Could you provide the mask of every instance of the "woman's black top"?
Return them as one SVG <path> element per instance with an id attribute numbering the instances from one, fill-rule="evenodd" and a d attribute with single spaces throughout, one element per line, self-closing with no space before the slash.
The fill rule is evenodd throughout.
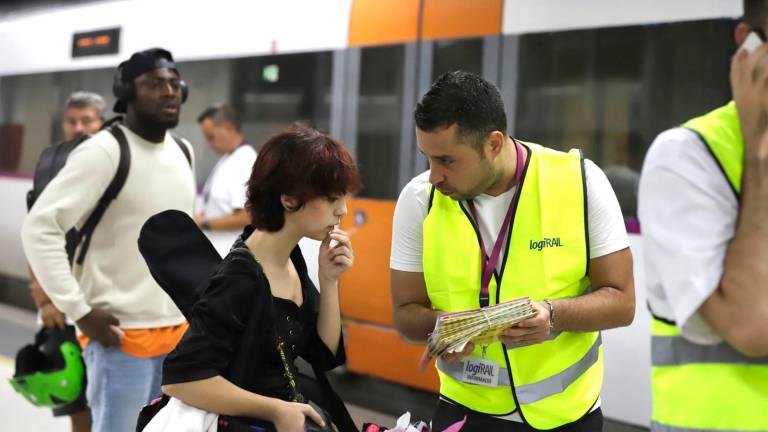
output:
<path id="1" fill-rule="evenodd" d="M 342 339 L 335 354 L 323 343 L 317 331 L 317 323 L 320 300 L 319 293 L 308 276 L 305 262 L 298 246 L 291 252 L 291 259 L 300 279 L 303 301 L 301 307 L 289 300 L 273 297 L 265 273 L 242 241 L 252 231 L 248 229 L 218 267 L 199 301 L 194 305 L 188 329 L 176 348 L 166 358 L 163 368 L 163 385 L 200 380 L 220 375 L 243 389 L 263 395 L 291 401 L 294 395 L 277 348 L 276 333 L 283 341 L 284 351 L 291 361 L 300 356 L 318 370 L 330 370 L 344 363 L 345 357 Z M 296 375 L 298 389 L 306 399 L 311 400 L 322 407 L 327 407 L 328 402 L 314 380 Z"/>

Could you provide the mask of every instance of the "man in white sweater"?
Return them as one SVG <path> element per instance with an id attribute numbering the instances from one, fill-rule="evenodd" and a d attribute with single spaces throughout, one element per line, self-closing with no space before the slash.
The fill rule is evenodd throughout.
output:
<path id="1" fill-rule="evenodd" d="M 138 413 L 142 406 L 159 393 L 161 365 L 166 354 L 172 350 L 186 329 L 184 318 L 171 300 L 154 281 L 138 250 L 137 240 L 141 226 L 150 216 L 168 209 L 177 209 L 192 215 L 195 197 L 195 184 L 192 168 L 191 148 L 187 142 L 177 143 L 168 131 L 178 124 L 179 112 L 187 91 L 170 53 L 161 49 L 151 49 L 134 54 L 117 68 L 113 90 L 118 100 L 113 111 L 126 114 L 125 124 L 118 126 L 126 138 L 130 155 L 130 165 L 125 183 L 114 201 L 110 203 L 91 237 L 87 255 L 70 266 L 65 249 L 65 232 L 74 227 L 81 228 L 116 174 L 121 154 L 118 142 L 110 132 L 102 131 L 73 150 L 63 168 L 42 192 L 29 214 L 22 229 L 23 246 L 28 260 L 42 287 L 58 309 L 74 320 L 82 333 L 88 382 L 87 395 L 93 418 L 93 431 L 121 432 L 134 430 Z"/>

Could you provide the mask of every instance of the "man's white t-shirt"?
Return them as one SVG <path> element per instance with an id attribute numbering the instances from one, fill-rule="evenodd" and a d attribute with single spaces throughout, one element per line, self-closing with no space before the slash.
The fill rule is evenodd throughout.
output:
<path id="1" fill-rule="evenodd" d="M 403 189 L 397 202 L 394 215 L 390 267 L 395 270 L 410 272 L 422 272 L 422 224 L 427 214 L 430 189 L 428 170 L 411 180 Z M 618 201 L 603 171 L 590 160 L 585 160 L 585 173 L 587 188 L 588 227 L 591 258 L 597 258 L 623 249 L 629 246 L 629 242 Z M 473 199 L 477 211 L 479 228 L 486 251 L 490 255 L 509 205 L 517 187 L 513 188 L 497 196 L 482 194 Z M 502 255 L 498 267 L 504 261 Z"/>
<path id="2" fill-rule="evenodd" d="M 646 285 L 650 309 L 655 315 L 675 322 L 685 338 L 699 344 L 715 344 L 723 341 L 703 319 L 697 311 L 719 286 L 727 247 L 734 235 L 738 213 L 738 201 L 725 176 L 704 142 L 692 130 L 676 128 L 664 132 L 657 137 L 647 153 L 640 181 L 638 212 L 642 230 Z"/>
<path id="3" fill-rule="evenodd" d="M 390 269 L 409 272 L 423 272 L 422 250 L 422 226 L 428 211 L 430 189 L 429 176 L 430 172 L 426 171 L 412 179 L 403 189 L 397 201 L 394 215 Z M 589 160 L 585 160 L 585 174 L 587 190 L 587 204 L 590 258 L 597 258 L 629 247 L 629 242 L 619 204 L 611 185 L 602 170 Z M 490 255 L 507 211 L 517 188 L 513 188 L 497 196 L 482 194 L 473 199 L 477 213 L 479 229 L 487 254 Z M 517 422 L 522 422 L 519 412 L 497 418 Z M 593 412 L 602 405 L 599 398 L 592 408 Z M 502 254 L 497 265 L 498 270 L 501 266 L 504 260 Z"/>
<path id="4" fill-rule="evenodd" d="M 246 184 L 250 177 L 257 154 L 251 145 L 243 144 L 230 153 L 222 156 L 214 167 L 204 186 L 202 196 L 201 211 L 206 219 L 214 219 L 231 214 L 236 210 L 243 209 L 246 201 Z M 220 254 L 224 257 L 241 231 L 206 231 L 206 235 Z"/>

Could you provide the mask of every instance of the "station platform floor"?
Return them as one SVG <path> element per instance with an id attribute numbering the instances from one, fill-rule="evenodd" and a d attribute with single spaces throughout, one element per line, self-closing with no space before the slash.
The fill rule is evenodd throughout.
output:
<path id="1" fill-rule="evenodd" d="M 25 309 L 0 303 L 0 382 L 0 427 L 0 431 L 49 432 L 66 432 L 70 430 L 68 418 L 54 418 L 49 409 L 35 407 L 15 392 L 7 381 L 14 373 L 14 358 L 17 350 L 24 345 L 31 343 L 37 328 L 35 314 Z M 406 411 L 412 412 L 414 419 L 428 419 L 435 402 L 433 394 L 410 389 L 376 379 L 345 373 L 337 374 L 331 373 L 328 377 L 336 390 L 344 400 L 354 420 L 360 427 L 363 421 L 376 423 L 386 426 L 394 426 L 397 416 Z M 648 430 L 606 419 L 603 432 L 642 432 Z"/>
<path id="2" fill-rule="evenodd" d="M 68 432 L 70 429 L 68 417 L 54 418 L 49 410 L 33 406 L 14 391 L 7 381 L 14 374 L 14 359 L 16 351 L 22 346 L 32 342 L 37 328 L 35 314 L 25 310 L 11 306 L 0 304 L 0 351 L 0 396 L 0 416 L 3 420 L 0 426 L 0 430 L 5 431 L 44 432 Z M 394 425 L 395 417 L 389 415 L 352 404 L 346 404 L 356 422 L 361 425 L 362 421 L 373 422 L 384 425 Z"/>

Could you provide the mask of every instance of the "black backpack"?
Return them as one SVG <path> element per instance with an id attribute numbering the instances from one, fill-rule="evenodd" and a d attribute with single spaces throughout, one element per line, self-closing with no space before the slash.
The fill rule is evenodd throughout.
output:
<path id="1" fill-rule="evenodd" d="M 109 131 L 119 144 L 120 156 L 116 174 L 99 200 L 96 206 L 80 230 L 73 228 L 66 233 L 66 242 L 65 246 L 70 264 L 72 265 L 76 248 L 82 243 L 81 249 L 76 262 L 82 264 L 86 255 L 93 232 L 112 200 L 116 198 L 126 181 L 130 166 L 130 149 L 123 131 L 116 124 L 123 118 L 117 117 L 106 122 L 103 128 Z M 35 167 L 33 187 L 26 195 L 28 212 L 44 189 L 63 167 L 70 153 L 79 145 L 92 136 L 82 135 L 75 138 L 57 143 L 44 149 Z M 191 156 L 188 148 L 178 137 L 171 135 L 184 154 L 191 167 Z"/>

